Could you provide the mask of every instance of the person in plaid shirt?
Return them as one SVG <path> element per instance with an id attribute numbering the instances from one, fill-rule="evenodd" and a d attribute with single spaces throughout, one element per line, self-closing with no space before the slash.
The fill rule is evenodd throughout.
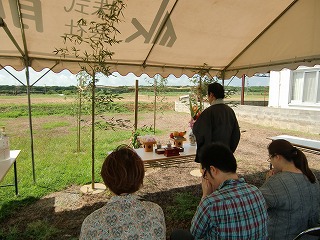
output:
<path id="1" fill-rule="evenodd" d="M 203 195 L 191 223 L 190 234 L 182 230 L 177 230 L 171 234 L 171 239 L 207 239 L 266 239 L 268 238 L 267 227 L 267 208 L 265 200 L 262 194 L 258 188 L 245 182 L 244 178 L 239 178 L 236 172 L 237 166 L 236 160 L 231 150 L 225 145 L 218 143 L 214 143 L 203 148 L 199 156 L 203 174 L 202 185 Z"/>

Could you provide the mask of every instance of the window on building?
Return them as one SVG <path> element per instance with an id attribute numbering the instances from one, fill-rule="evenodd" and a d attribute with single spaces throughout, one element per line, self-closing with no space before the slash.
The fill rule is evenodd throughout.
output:
<path id="1" fill-rule="evenodd" d="M 307 71 L 298 70 L 293 72 L 292 78 L 291 81 L 291 103 L 312 103 L 310 104 L 320 103 L 320 68 L 319 70 Z"/>
<path id="2" fill-rule="evenodd" d="M 303 73 L 301 72 L 295 72 L 293 73 L 292 86 L 292 94 L 291 94 L 293 102 L 294 101 L 302 101 L 302 93 L 301 89 L 303 89 Z"/>

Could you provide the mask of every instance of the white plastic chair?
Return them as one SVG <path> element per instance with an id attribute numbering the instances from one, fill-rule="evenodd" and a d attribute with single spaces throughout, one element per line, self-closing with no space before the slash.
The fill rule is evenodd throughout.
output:
<path id="1" fill-rule="evenodd" d="M 306 230 L 303 231 L 296 236 L 293 240 L 295 240 L 302 239 L 300 238 L 307 235 L 312 236 L 320 236 L 320 226 L 317 227 L 311 228 L 310 228 Z"/>

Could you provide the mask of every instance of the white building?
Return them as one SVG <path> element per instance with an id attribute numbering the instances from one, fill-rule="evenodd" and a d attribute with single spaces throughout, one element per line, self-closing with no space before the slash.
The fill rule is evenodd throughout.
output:
<path id="1" fill-rule="evenodd" d="M 300 67 L 296 70 L 290 70 L 286 69 L 279 71 L 274 71 L 270 72 L 269 102 L 268 107 L 295 109 L 312 110 L 320 111 L 320 66 L 318 65 L 314 67 Z"/>

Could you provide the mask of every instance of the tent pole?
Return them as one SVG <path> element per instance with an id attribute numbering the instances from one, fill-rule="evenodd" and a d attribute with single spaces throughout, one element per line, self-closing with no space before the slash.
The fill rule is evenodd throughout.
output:
<path id="1" fill-rule="evenodd" d="M 33 180 L 34 184 L 36 182 L 35 171 L 34 158 L 33 137 L 31 108 L 30 87 L 30 83 L 29 64 L 29 60 L 27 47 L 25 35 L 24 31 L 24 27 L 22 19 L 21 8 L 19 2 L 20 1 L 17 1 L 18 13 L 20 22 L 22 38 L 24 47 L 24 51 L 22 50 L 17 42 L 11 33 L 6 24 L 2 18 L 0 18 L 0 26 L 3 27 L 6 33 L 10 39 L 22 56 L 24 61 L 24 63 L 26 70 L 27 93 L 28 99 L 28 108 L 29 124 L 30 134 L 31 148 L 32 164 Z M 10 73 L 4 68 L 8 73 L 16 79 L 23 85 L 25 85 L 24 84 Z"/>
<path id="2" fill-rule="evenodd" d="M 49 73 L 54 67 L 58 65 L 58 62 L 45 73 L 36 81 L 31 85 L 30 84 L 30 78 L 29 67 L 26 67 L 26 77 L 27 87 L 28 105 L 28 109 L 29 115 L 28 113 L 29 119 L 30 132 L 31 146 L 32 166 L 33 180 L 34 183 L 36 183 L 35 166 L 34 156 L 33 131 L 32 117 L 31 106 L 31 87 L 36 83 L 43 77 Z"/>
<path id="3" fill-rule="evenodd" d="M 225 87 L 225 71 L 223 71 L 225 70 L 221 71 L 221 75 L 222 83 L 223 87 Z"/>
<path id="4" fill-rule="evenodd" d="M 30 132 L 30 140 L 31 148 L 32 166 L 33 180 L 34 184 L 36 182 L 35 169 L 34 153 L 33 138 L 33 131 L 32 122 L 31 103 L 31 99 L 30 92 L 31 94 L 30 77 L 29 69 L 30 68 L 26 67 L 26 81 L 27 85 L 24 84 L 9 71 L 3 67 L 3 69 L 7 72 L 24 86 L 28 87 L 27 88 L 28 109 L 29 128 Z"/>
<path id="5" fill-rule="evenodd" d="M 244 73 L 242 76 L 242 80 L 241 95 L 241 105 L 244 105 L 244 95 L 245 83 L 245 79 L 246 75 Z"/>
<path id="6" fill-rule="evenodd" d="M 25 35 L 23 20 L 22 16 L 21 5 L 19 1 L 19 0 L 16 1 L 17 5 L 19 18 L 21 34 L 23 43 L 24 50 L 24 54 L 23 56 L 26 72 L 27 91 L 28 99 L 29 122 L 30 136 L 30 141 L 31 152 L 32 162 L 33 182 L 36 183 L 35 168 L 34 154 L 33 135 L 32 117 L 31 108 L 31 99 L 30 92 L 31 88 L 30 83 L 30 75 L 29 71 L 30 61 L 28 54 L 28 50 L 27 43 Z"/>
<path id="7" fill-rule="evenodd" d="M 32 164 L 33 182 L 36 183 L 35 168 L 34 153 L 33 136 L 33 127 L 32 120 L 31 103 L 31 98 L 30 94 L 31 90 L 30 81 L 29 67 L 26 67 L 26 76 L 27 88 L 28 106 L 29 127 L 30 131 L 30 142 L 31 150 Z"/>

